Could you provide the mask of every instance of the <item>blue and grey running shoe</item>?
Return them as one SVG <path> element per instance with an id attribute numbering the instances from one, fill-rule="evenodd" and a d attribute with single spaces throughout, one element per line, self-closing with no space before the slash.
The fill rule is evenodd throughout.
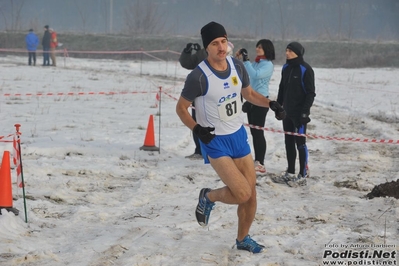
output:
<path id="1" fill-rule="evenodd" d="M 199 200 L 198 204 L 196 208 L 196 218 L 200 226 L 206 226 L 208 223 L 211 211 L 214 209 L 215 203 L 212 202 L 208 200 L 205 196 L 205 194 L 212 190 L 208 188 L 202 188 L 199 195 Z"/>
<path id="2" fill-rule="evenodd" d="M 236 243 L 237 249 L 242 250 L 246 250 L 253 253 L 260 253 L 264 252 L 265 248 L 265 246 L 259 244 L 255 241 L 248 235 L 241 241 L 236 240 Z"/>

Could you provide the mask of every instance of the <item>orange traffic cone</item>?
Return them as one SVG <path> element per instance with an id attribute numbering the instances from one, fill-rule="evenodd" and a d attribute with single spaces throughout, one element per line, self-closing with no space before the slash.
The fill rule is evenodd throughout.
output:
<path id="1" fill-rule="evenodd" d="M 9 151 L 4 151 L 2 162 L 0 170 L 0 209 L 6 209 L 7 211 L 11 211 L 16 215 L 18 215 L 19 211 L 13 207 L 12 189 L 11 182 L 11 176 L 10 159 L 10 155 Z"/>
<path id="2" fill-rule="evenodd" d="M 153 115 L 150 115 L 148 125 L 145 139 L 144 144 L 141 148 L 140 146 L 140 150 L 151 151 L 159 151 L 159 148 L 155 146 L 155 139 L 154 128 Z"/>

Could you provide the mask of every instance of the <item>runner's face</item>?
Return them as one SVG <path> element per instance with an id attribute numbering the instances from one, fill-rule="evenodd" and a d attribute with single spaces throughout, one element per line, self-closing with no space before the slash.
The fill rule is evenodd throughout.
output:
<path id="1" fill-rule="evenodd" d="M 215 39 L 207 46 L 208 55 L 214 60 L 219 60 L 223 59 L 223 61 L 226 57 L 227 53 L 228 40 L 224 37 L 220 37 Z"/>

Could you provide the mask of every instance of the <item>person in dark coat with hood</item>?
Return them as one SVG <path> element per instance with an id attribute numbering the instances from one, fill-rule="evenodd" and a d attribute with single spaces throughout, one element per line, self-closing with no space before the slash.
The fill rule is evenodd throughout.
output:
<path id="1" fill-rule="evenodd" d="M 201 49 L 201 48 L 200 44 L 196 43 L 188 43 L 181 53 L 180 58 L 179 56 L 179 61 L 182 67 L 189 70 L 193 70 L 197 65 L 207 57 L 207 53 L 205 49 Z M 198 138 L 195 134 L 193 134 L 193 138 L 195 145 L 195 150 L 193 154 L 186 156 L 186 158 L 193 159 L 202 159 L 202 155 L 200 145 Z M 192 112 L 192 116 L 194 120 L 196 120 L 195 109 L 193 105 Z"/>
<path id="2" fill-rule="evenodd" d="M 286 112 L 286 117 L 283 121 L 283 128 L 285 132 L 290 132 L 302 134 L 306 134 L 306 129 L 307 125 L 311 120 L 309 114 L 316 95 L 315 90 L 314 71 L 310 65 L 304 61 L 303 57 L 305 50 L 301 44 L 297 42 L 291 42 L 286 48 L 286 63 L 283 67 L 279 87 L 277 102 L 282 105 Z M 286 171 L 281 176 L 272 180 L 279 183 L 286 183 L 290 186 L 294 187 L 298 186 L 307 185 L 306 177 L 308 177 L 308 150 L 306 144 L 306 137 L 295 135 L 285 134 L 285 144 L 288 167 Z M 295 175 L 295 164 L 298 150 L 299 158 L 299 173 Z"/>
<path id="3" fill-rule="evenodd" d="M 42 39 L 43 55 L 43 66 L 49 66 L 50 64 L 50 45 L 51 35 L 49 31 L 49 27 L 47 24 L 44 28 L 44 35 Z"/>
<path id="4" fill-rule="evenodd" d="M 28 34 L 26 35 L 25 40 L 26 44 L 26 48 L 28 51 L 28 64 L 31 65 L 32 65 L 33 62 L 34 67 L 36 64 L 36 51 L 39 44 L 39 40 L 38 36 L 34 33 L 33 29 L 30 29 Z"/>

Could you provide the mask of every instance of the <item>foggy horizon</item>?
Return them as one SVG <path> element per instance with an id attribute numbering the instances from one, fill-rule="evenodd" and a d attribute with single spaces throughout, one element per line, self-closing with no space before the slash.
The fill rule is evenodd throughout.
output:
<path id="1" fill-rule="evenodd" d="M 77 33 L 139 35 L 172 35 L 199 36 L 201 27 L 210 21 L 216 21 L 224 25 L 230 37 L 251 38 L 265 38 L 279 40 L 295 39 L 302 40 L 350 41 L 355 40 L 399 41 L 399 26 L 399 1 L 393 0 L 339 0 L 335 1 L 323 0 L 216 0 L 204 0 L 200 2 L 187 0 L 90 0 L 81 1 L 73 0 L 68 1 L 58 0 L 12 0 L 0 0 L 0 31 L 26 31 L 32 27 L 37 33 L 42 31 L 44 25 L 49 25 L 59 33 Z"/>

